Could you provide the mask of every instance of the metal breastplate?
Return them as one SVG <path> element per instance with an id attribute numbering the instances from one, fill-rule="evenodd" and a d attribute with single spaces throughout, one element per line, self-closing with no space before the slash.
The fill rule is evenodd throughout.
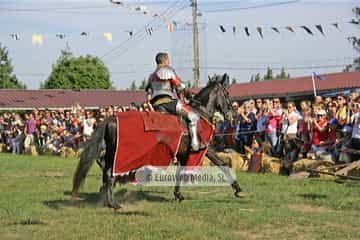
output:
<path id="1" fill-rule="evenodd" d="M 151 79 L 152 98 L 153 99 L 157 96 L 162 95 L 166 95 L 172 98 L 172 99 L 176 99 L 173 93 L 173 91 L 171 83 L 169 80 L 160 80 L 154 73 Z"/>

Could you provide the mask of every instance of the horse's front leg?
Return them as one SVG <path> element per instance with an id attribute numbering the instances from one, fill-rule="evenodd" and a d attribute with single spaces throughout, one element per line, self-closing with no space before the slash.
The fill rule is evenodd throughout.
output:
<path id="1" fill-rule="evenodd" d="M 216 153 L 216 151 L 212 148 L 210 146 L 206 154 L 206 155 L 212 163 L 219 167 L 226 176 L 227 178 L 231 183 L 232 189 L 233 187 L 235 197 L 241 197 L 240 194 L 242 191 L 242 190 L 236 179 L 234 179 L 229 170 L 229 168 Z"/>
<path id="2" fill-rule="evenodd" d="M 184 167 L 184 165 L 183 167 L 179 161 L 177 167 L 176 171 L 175 180 L 175 185 L 174 192 L 175 200 L 179 201 L 180 202 L 184 200 L 184 197 L 180 191 L 180 187 L 181 181 L 180 175 Z"/>

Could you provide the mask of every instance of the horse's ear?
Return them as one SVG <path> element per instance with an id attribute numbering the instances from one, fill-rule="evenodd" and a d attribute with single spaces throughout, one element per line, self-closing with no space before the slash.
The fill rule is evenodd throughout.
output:
<path id="1" fill-rule="evenodd" d="M 217 78 L 215 74 L 213 77 L 208 76 L 209 82 L 208 80 L 208 85 L 217 81 Z"/>
<path id="2" fill-rule="evenodd" d="M 228 74 L 226 73 L 225 73 L 222 78 L 221 80 L 221 84 L 226 87 L 230 85 L 230 79 Z"/>

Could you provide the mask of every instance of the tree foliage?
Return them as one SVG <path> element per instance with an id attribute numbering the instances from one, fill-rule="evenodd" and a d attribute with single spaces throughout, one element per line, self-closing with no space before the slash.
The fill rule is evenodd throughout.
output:
<path id="1" fill-rule="evenodd" d="M 269 67 L 268 66 L 266 74 L 262 77 L 261 77 L 260 73 L 258 73 L 254 75 L 251 76 L 250 82 L 257 82 L 269 80 L 278 79 L 288 79 L 290 78 L 290 74 L 285 72 L 285 68 L 283 66 L 281 69 L 280 73 L 274 76 L 273 70 Z"/>
<path id="2" fill-rule="evenodd" d="M 353 62 L 353 63 L 346 66 L 344 70 L 346 72 L 356 71 L 360 71 L 360 57 L 357 57 Z M 360 38 L 354 36 L 348 38 L 356 52 L 359 53 L 360 53 Z M 352 20 L 355 22 L 359 22 L 360 20 L 360 7 L 357 7 L 353 9 L 353 10 L 356 19 Z"/>
<path id="3" fill-rule="evenodd" d="M 134 91 L 138 89 L 136 83 L 136 81 L 132 81 L 130 88 L 130 90 Z"/>
<path id="4" fill-rule="evenodd" d="M 48 78 L 45 82 L 41 84 L 41 88 L 48 89 L 112 89 L 112 83 L 110 80 L 110 75 L 109 71 L 103 62 L 99 58 L 88 55 L 75 58 L 68 47 L 60 52 L 61 54 L 56 63 L 52 67 L 52 72 Z"/>
<path id="5" fill-rule="evenodd" d="M 13 74 L 13 67 L 11 61 L 11 60 L 8 55 L 8 51 L 6 47 L 1 45 L 1 42 L 0 45 L 0 88 L 5 89 L 25 89 L 26 85 L 18 81 L 18 80 L 15 74 Z"/>

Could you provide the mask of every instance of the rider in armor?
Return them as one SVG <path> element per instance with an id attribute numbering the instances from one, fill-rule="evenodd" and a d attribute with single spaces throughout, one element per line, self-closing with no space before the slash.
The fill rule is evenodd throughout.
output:
<path id="1" fill-rule="evenodd" d="M 175 72 L 173 68 L 169 66 L 169 57 L 167 53 L 158 53 L 155 58 L 157 65 L 156 70 L 150 75 L 146 89 L 148 101 L 151 103 L 156 111 L 167 112 L 171 114 L 175 114 L 179 116 L 184 117 L 188 122 L 189 133 L 191 138 L 191 143 L 192 151 L 198 151 L 200 148 L 200 144 L 197 133 L 197 124 L 199 120 L 199 116 L 195 113 L 189 105 L 184 104 L 181 100 L 177 98 L 178 93 L 185 90 L 186 86 L 182 83 L 180 79 Z"/>

